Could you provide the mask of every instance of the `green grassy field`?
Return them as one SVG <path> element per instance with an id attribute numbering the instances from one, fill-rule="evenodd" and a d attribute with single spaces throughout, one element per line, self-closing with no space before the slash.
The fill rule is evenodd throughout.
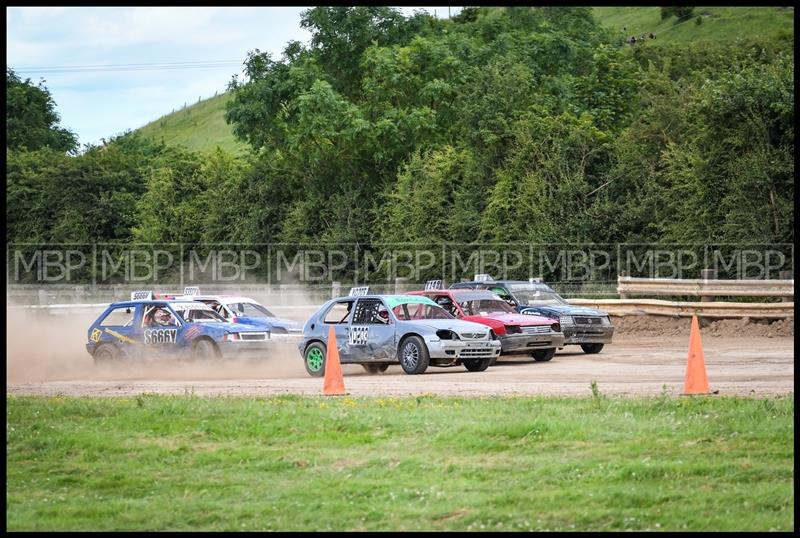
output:
<path id="1" fill-rule="evenodd" d="M 7 397 L 7 530 L 715 530 L 794 530 L 793 398 L 663 397 L 640 399 L 594 397 L 578 399 L 555 398 L 351 397 L 198 398 L 147 395 L 129 399 Z"/>
<path id="2" fill-rule="evenodd" d="M 146 125 L 138 130 L 142 135 L 158 142 L 162 142 L 172 146 L 182 145 L 191 150 L 212 150 L 218 147 L 236 154 L 240 154 L 246 151 L 247 146 L 234 138 L 231 126 L 226 123 L 224 118 L 225 110 L 225 104 L 232 96 L 228 93 L 224 93 L 215 97 L 205 100 L 172 113 Z"/>
<path id="3" fill-rule="evenodd" d="M 614 30 L 626 29 L 625 36 L 638 36 L 652 32 L 656 34 L 656 39 L 647 41 L 647 45 L 655 45 L 673 43 L 687 43 L 705 41 L 730 41 L 739 38 L 768 37 L 777 37 L 782 34 L 793 36 L 794 8 L 768 7 L 695 7 L 694 16 L 686 21 L 679 21 L 674 17 L 662 20 L 659 7 L 594 7 L 593 13 L 598 22 Z M 702 19 L 702 23 L 698 25 L 695 21 L 699 15 Z"/>

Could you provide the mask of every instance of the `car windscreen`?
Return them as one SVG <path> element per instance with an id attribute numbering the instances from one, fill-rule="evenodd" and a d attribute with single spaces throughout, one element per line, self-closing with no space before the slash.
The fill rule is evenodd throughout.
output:
<path id="1" fill-rule="evenodd" d="M 259 304 L 247 302 L 234 302 L 232 303 L 226 303 L 226 305 L 236 316 L 249 317 L 267 317 L 274 318 L 276 316 L 266 308 Z"/>
<path id="2" fill-rule="evenodd" d="M 439 306 L 433 304 L 408 302 L 409 303 L 400 304 L 394 307 L 392 311 L 397 319 L 405 321 L 412 320 L 443 319 L 455 319 L 452 315 Z"/>
<path id="3" fill-rule="evenodd" d="M 518 286 L 512 285 L 511 290 L 515 297 L 519 300 L 521 304 L 554 305 L 559 305 L 568 304 L 562 297 L 553 291 L 539 289 L 522 285 Z"/>
<path id="4" fill-rule="evenodd" d="M 478 299 L 476 300 L 471 300 L 463 301 L 459 303 L 462 309 L 466 315 L 475 315 L 484 316 L 493 313 L 515 313 L 516 311 L 504 301 L 499 299 Z"/>

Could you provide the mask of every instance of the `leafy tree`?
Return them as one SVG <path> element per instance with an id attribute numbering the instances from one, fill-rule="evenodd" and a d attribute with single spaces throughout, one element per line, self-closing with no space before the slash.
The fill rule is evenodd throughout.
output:
<path id="1" fill-rule="evenodd" d="M 77 149 L 77 136 L 67 129 L 58 126 L 60 119 L 56 109 L 56 104 L 47 88 L 41 82 L 37 85 L 33 84 L 30 79 L 22 80 L 11 69 L 7 69 L 6 118 L 6 129 L 7 147 L 13 149 L 25 148 L 31 151 L 46 148 L 62 152 L 71 152 Z"/>

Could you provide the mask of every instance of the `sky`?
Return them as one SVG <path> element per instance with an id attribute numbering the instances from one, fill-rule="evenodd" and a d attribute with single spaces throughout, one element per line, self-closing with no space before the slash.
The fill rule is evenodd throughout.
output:
<path id="1" fill-rule="evenodd" d="M 80 144 L 94 144 L 130 129 L 136 129 L 174 110 L 225 91 L 233 75 L 240 72 L 248 51 L 258 49 L 279 58 L 287 42 L 294 39 L 307 45 L 311 34 L 300 26 L 300 15 L 307 7 L 271 7 L 7 7 L 7 66 L 15 70 L 20 77 L 38 83 L 43 79 L 55 102 L 61 119 L 60 125 L 77 133 Z M 407 17 L 420 9 L 442 18 L 447 17 L 448 6 L 440 7 L 398 7 Z M 461 8 L 452 6 L 450 13 L 455 16 Z"/>

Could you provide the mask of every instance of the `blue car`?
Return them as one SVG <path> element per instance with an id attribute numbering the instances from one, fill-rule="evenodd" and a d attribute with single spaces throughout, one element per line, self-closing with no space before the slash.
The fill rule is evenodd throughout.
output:
<path id="1" fill-rule="evenodd" d="M 487 289 L 498 295 L 520 313 L 543 316 L 558 320 L 565 338 L 564 345 L 580 345 L 584 352 L 588 354 L 599 353 L 605 345 L 612 342 L 614 329 L 607 312 L 570 304 L 546 284 L 536 281 L 493 280 L 484 276 L 483 279 L 452 284 L 450 289 Z"/>
<path id="2" fill-rule="evenodd" d="M 87 332 L 86 348 L 97 364 L 114 362 L 123 359 L 148 357 L 165 355 L 175 357 L 206 359 L 250 356 L 263 358 L 267 356 L 269 348 L 269 333 L 262 328 L 240 323 L 229 323 L 206 305 L 195 301 L 168 299 L 154 299 L 150 293 L 147 298 L 113 303 L 92 323 Z"/>

